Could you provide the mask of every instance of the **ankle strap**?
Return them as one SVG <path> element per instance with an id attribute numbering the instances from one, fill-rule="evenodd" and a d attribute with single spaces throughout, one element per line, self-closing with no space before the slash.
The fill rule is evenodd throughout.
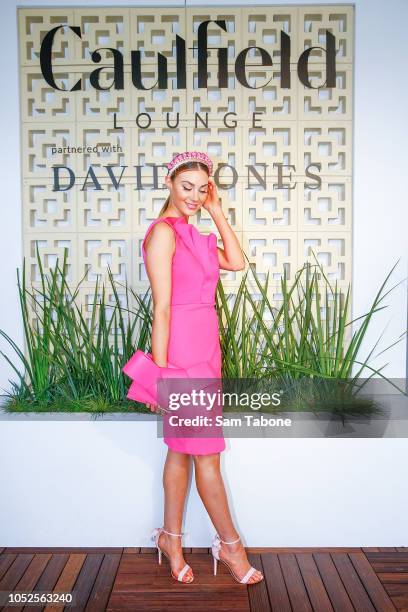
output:
<path id="1" fill-rule="evenodd" d="M 217 538 L 222 542 L 226 544 L 232 544 L 237 543 L 240 539 L 240 538 L 239 536 L 236 540 L 228 542 L 227 541 L 223 541 L 218 535 L 217 533 Z"/>
<path id="2" fill-rule="evenodd" d="M 162 531 L 167 534 L 174 536 L 181 537 L 184 535 L 186 535 L 186 532 L 183 532 L 179 534 L 174 533 L 167 531 L 162 527 L 161 530 Z"/>

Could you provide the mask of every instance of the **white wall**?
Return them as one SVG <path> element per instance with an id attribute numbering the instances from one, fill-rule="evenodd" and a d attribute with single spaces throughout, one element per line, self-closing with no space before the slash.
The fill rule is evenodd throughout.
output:
<path id="1" fill-rule="evenodd" d="M 3 496 L 0 518 L 0 545 L 147 545 L 146 534 L 152 526 L 161 524 L 161 469 L 166 450 L 162 440 L 156 440 L 155 422 L 12 422 L 3 422 L 0 431 L 1 489 Z M 290 439 L 232 440 L 222 458 L 234 513 L 247 545 L 346 545 L 367 546 L 406 545 L 406 521 L 402 511 L 408 503 L 403 487 L 407 454 L 406 439 Z M 406 277 L 408 210 L 406 193 L 408 88 L 406 77 L 408 3 L 404 0 L 356 0 L 355 49 L 353 281 L 353 317 L 365 312 L 394 261 L 401 258 L 393 283 Z M 15 0 L 6 0 L 2 3 L 0 47 L 0 62 L 3 85 L 0 99 L 2 200 L 0 255 L 2 275 L 0 313 L 0 327 L 22 346 L 22 335 L 16 286 L 16 268 L 22 266 L 17 27 Z M 363 348 L 368 352 L 384 330 L 377 352 L 392 344 L 406 327 L 407 293 L 405 282 L 386 299 L 387 309 L 378 313 Z M 193 535 L 185 545 L 206 546 L 213 532 L 193 486 L 189 501 L 185 529 Z M 371 365 L 389 364 L 383 371 L 389 377 L 405 377 L 406 342 L 401 342 Z M 19 2 L 17 6 L 103 6 L 113 2 Z M 7 388 L 13 371 L 0 361 L 0 387 Z M 314 3 L 281 1 L 281 5 Z M 0 349 L 9 352 L 4 342 L 0 340 Z M 122 0 L 121 5 L 138 5 Z"/>
<path id="2" fill-rule="evenodd" d="M 166 448 L 162 440 L 157 438 L 155 421 L 127 422 L 48 421 L 28 422 L 2 422 L 0 447 L 2 502 L 0 509 L 0 541 L 2 546 L 150 546 L 149 536 L 153 526 L 161 526 L 163 501 L 161 474 Z M 248 440 L 235 438 L 227 441 L 227 449 L 221 458 L 233 519 L 247 546 L 407 546 L 406 511 L 408 500 L 405 472 L 406 456 L 406 439 L 266 439 Z M 183 527 L 190 534 L 184 541 L 186 546 L 210 546 L 214 530 L 198 495 L 192 478 Z"/>

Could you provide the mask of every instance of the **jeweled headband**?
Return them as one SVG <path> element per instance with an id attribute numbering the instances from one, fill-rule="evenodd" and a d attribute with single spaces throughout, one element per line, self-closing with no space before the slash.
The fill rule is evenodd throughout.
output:
<path id="1" fill-rule="evenodd" d="M 210 176 L 213 168 L 213 164 L 210 158 L 204 153 L 196 151 L 188 151 L 176 155 L 167 166 L 168 170 L 168 176 L 170 176 L 177 168 L 185 163 L 190 162 L 199 162 L 204 164 L 208 167 Z"/>

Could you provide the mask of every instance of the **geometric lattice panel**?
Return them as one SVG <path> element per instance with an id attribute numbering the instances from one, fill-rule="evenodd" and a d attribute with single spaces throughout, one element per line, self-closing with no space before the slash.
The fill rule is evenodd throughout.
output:
<path id="1" fill-rule="evenodd" d="M 38 280 L 34 247 L 38 243 L 46 271 L 68 246 L 70 282 L 74 285 L 85 275 L 84 291 L 90 290 L 109 262 L 116 279 L 127 279 L 140 290 L 149 286 L 139 250 L 147 225 L 156 217 L 166 197 L 164 165 L 174 153 L 189 149 L 204 149 L 212 158 L 223 207 L 253 267 L 262 279 L 269 270 L 274 292 L 285 269 L 290 282 L 299 268 L 315 254 L 330 278 L 344 288 L 351 280 L 354 9 L 351 5 L 281 6 L 246 7 L 132 8 L 117 7 L 41 8 L 19 8 L 19 23 L 24 254 L 34 283 Z M 52 74 L 56 87 L 47 82 L 41 69 L 40 50 L 49 32 L 57 27 L 51 50 Z M 207 83 L 200 86 L 198 27 L 207 20 Z M 208 214 L 204 211 L 192 220 L 202 232 L 218 231 Z M 242 272 L 222 272 L 221 279 L 233 294 L 238 285 Z M 334 86 L 327 84 L 330 40 L 333 46 Z M 166 68 L 166 87 L 158 87 L 158 54 Z M 139 84 L 131 52 L 139 52 L 142 69 Z M 219 85 L 219 49 L 224 49 L 222 59 L 225 82 Z M 247 49 L 242 70 L 238 70 L 237 58 Z M 95 70 L 99 69 L 99 90 L 94 85 Z M 118 61 L 116 74 L 113 68 L 113 51 Z M 184 57 L 184 75 L 177 61 Z M 306 69 L 308 82 L 300 78 Z M 185 87 L 181 86 L 180 75 L 185 77 Z M 299 59 L 307 57 L 306 67 Z M 80 88 L 70 91 L 79 82 Z"/>

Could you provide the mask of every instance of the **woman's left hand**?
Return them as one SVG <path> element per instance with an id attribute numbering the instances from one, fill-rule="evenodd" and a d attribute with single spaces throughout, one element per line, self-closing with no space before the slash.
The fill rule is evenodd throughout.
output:
<path id="1" fill-rule="evenodd" d="M 206 211 L 210 213 L 217 212 L 219 208 L 221 211 L 221 205 L 218 194 L 216 185 L 213 179 L 209 177 L 208 182 L 208 190 L 207 197 L 205 201 L 202 206 Z"/>

